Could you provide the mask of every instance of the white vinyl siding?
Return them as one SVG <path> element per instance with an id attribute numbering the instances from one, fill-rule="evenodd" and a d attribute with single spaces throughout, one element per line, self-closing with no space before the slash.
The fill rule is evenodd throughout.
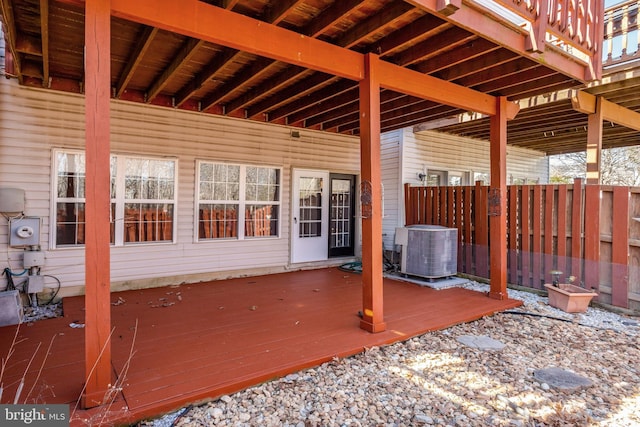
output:
<path id="1" fill-rule="evenodd" d="M 177 159 L 177 221 L 174 244 L 150 244 L 113 247 L 111 251 L 111 280 L 124 286 L 145 286 L 206 280 L 216 277 L 286 270 L 289 263 L 291 169 L 296 168 L 322 169 L 338 173 L 359 174 L 359 138 L 301 129 L 299 138 L 293 138 L 289 127 L 113 100 L 111 104 L 111 152 L 125 155 Z M 84 248 L 52 249 L 50 226 L 51 222 L 52 158 L 53 149 L 84 150 L 84 98 L 79 95 L 18 86 L 15 80 L 0 79 L 0 182 L 2 186 L 25 189 L 26 195 L 26 215 L 43 217 L 41 243 L 46 256 L 42 273 L 59 277 L 64 287 L 75 287 L 69 294 L 81 292 L 84 285 Z M 277 167 L 281 170 L 280 236 L 276 238 L 196 242 L 196 164 L 199 159 L 238 164 Z M 0 224 L 0 252 L 8 253 L 12 268 L 22 268 L 22 251 L 7 247 L 7 226 Z M 4 282 L 0 277 L 0 289 Z"/>
<path id="2" fill-rule="evenodd" d="M 384 244 L 386 249 L 391 249 L 394 244 L 395 228 L 404 226 L 404 195 L 403 187 L 406 182 L 412 185 L 423 185 L 419 178 L 419 174 L 431 171 L 442 171 L 469 177 L 472 185 L 475 176 L 489 176 L 490 164 L 490 142 L 431 131 L 413 133 L 411 129 L 403 129 L 382 134 L 382 174 L 385 191 L 385 217 L 383 221 Z M 507 146 L 507 183 L 523 180 L 532 183 L 547 183 L 549 176 L 548 158 L 541 152 L 517 147 Z M 399 176 L 393 174 L 395 167 Z"/>
<path id="3" fill-rule="evenodd" d="M 404 222 L 404 201 L 401 189 L 400 174 L 402 162 L 401 154 L 402 135 L 403 131 L 386 132 L 381 135 L 381 173 L 384 191 L 383 222 L 383 242 L 384 250 L 394 250 L 394 241 L 395 229 L 399 224 Z"/>
<path id="4" fill-rule="evenodd" d="M 419 133 L 405 132 L 405 139 L 403 143 L 403 183 L 420 184 L 417 173 L 428 171 L 429 169 L 456 172 L 468 172 L 485 174 L 489 175 L 490 167 L 490 145 L 488 141 L 461 137 L 434 131 L 424 131 Z M 547 183 L 549 178 L 548 159 L 544 153 L 519 147 L 507 146 L 507 183 L 520 179 L 526 179 L 530 182 Z"/>

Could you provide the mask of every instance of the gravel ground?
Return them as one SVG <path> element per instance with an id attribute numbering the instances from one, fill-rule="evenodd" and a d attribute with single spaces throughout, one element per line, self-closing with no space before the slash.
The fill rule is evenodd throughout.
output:
<path id="1" fill-rule="evenodd" d="M 197 406 L 187 408 L 140 425 L 157 427 L 182 426 L 398 426 L 640 426 L 640 324 L 637 319 L 591 308 L 585 314 L 568 314 L 547 305 L 547 298 L 524 292 L 510 290 L 510 297 L 524 300 L 524 307 L 421 336 L 389 346 L 372 348 L 354 357 L 340 359 Z M 538 381 L 533 374 L 534 370 L 556 367 L 572 371 L 592 381 L 593 385 L 570 391 L 562 390 Z M 485 351 L 463 345 L 456 339 L 464 335 L 484 335 L 505 343 L 502 351 Z M 464 287 L 484 291 L 489 290 L 486 285 L 472 283 Z"/>

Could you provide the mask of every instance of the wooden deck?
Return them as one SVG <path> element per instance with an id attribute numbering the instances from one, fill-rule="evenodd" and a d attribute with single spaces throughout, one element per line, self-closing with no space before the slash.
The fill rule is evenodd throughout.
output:
<path id="1" fill-rule="evenodd" d="M 361 308 L 361 276 L 331 268 L 116 293 L 112 293 L 113 354 L 114 384 L 122 389 L 111 406 L 76 412 L 73 425 L 97 425 L 100 421 L 125 423 L 164 413 L 192 402 L 213 398 L 339 357 L 351 356 L 369 347 L 384 345 L 434 330 L 469 321 L 520 305 L 516 300 L 495 301 L 480 293 L 457 288 L 436 290 L 385 278 L 384 302 L 387 331 L 373 335 L 360 329 L 358 313 Z M 84 367 L 84 329 L 70 327 L 70 323 L 83 323 L 83 297 L 64 299 L 64 317 L 21 325 L 15 352 L 9 360 L 2 381 L 4 388 L 2 403 L 12 403 L 17 386 L 37 345 L 42 344 L 28 371 L 20 402 L 37 403 L 70 403 L 72 412 L 82 391 Z M 16 327 L 0 327 L 0 355 L 6 359 Z M 41 374 L 31 393 L 27 395 L 37 376 L 52 337 L 53 343 Z"/>

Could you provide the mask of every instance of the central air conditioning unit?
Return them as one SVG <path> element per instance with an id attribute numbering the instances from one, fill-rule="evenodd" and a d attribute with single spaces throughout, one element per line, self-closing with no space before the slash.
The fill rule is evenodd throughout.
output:
<path id="1" fill-rule="evenodd" d="M 458 229 L 434 225 L 413 225 L 402 228 L 396 228 L 395 243 L 401 246 L 401 273 L 431 279 L 452 276 L 457 274 L 457 263 Z"/>

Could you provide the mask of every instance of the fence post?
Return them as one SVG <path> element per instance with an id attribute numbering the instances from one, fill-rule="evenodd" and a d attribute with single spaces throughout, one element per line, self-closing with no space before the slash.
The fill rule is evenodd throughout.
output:
<path id="1" fill-rule="evenodd" d="M 582 274 L 583 256 L 582 252 L 583 246 L 582 226 L 584 218 L 582 211 L 583 189 L 583 180 L 579 178 L 574 179 L 572 202 L 572 214 L 571 237 L 571 274 L 579 278 L 582 278 Z"/>
<path id="2" fill-rule="evenodd" d="M 598 291 L 600 281 L 599 274 L 600 270 L 599 266 L 600 256 L 600 199 L 601 185 L 593 184 L 585 186 L 585 198 L 584 257 L 585 261 L 584 284 L 586 289 Z"/>
<path id="3" fill-rule="evenodd" d="M 615 306 L 628 308 L 629 270 L 628 259 L 629 239 L 629 187 L 613 187 L 612 224 L 612 275 L 611 279 L 612 293 L 612 304 Z M 618 218 L 613 218 L 613 212 L 616 212 Z"/>

